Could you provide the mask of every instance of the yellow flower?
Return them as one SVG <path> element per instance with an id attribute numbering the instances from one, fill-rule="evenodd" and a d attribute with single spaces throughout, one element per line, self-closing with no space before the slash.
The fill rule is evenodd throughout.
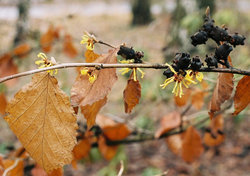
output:
<path id="1" fill-rule="evenodd" d="M 88 76 L 88 79 L 91 84 L 94 83 L 97 78 L 97 75 L 95 74 L 93 74 L 93 70 L 90 70 L 86 68 L 85 68 L 80 71 L 82 75 L 84 75 Z"/>
<path id="2" fill-rule="evenodd" d="M 53 66 L 57 64 L 55 58 L 53 57 L 51 57 L 50 61 L 44 53 L 39 53 L 37 56 L 37 57 L 42 59 L 35 61 L 35 64 L 39 66 L 38 68 L 40 69 L 41 68 L 49 67 Z M 48 70 L 47 72 L 52 76 L 53 74 L 57 74 L 58 70 L 56 69 L 52 70 Z"/>
<path id="3" fill-rule="evenodd" d="M 137 69 L 141 74 L 141 78 L 143 78 L 145 74 L 145 72 L 144 72 L 139 68 L 123 68 L 118 71 L 121 72 L 122 76 L 123 75 L 127 73 L 131 70 L 133 70 L 133 77 L 134 81 L 137 81 L 137 71 L 136 73 Z M 118 61 L 121 63 L 127 64 L 132 63 L 134 63 L 134 59 L 130 59 L 132 60 L 124 60 Z"/>
<path id="4" fill-rule="evenodd" d="M 94 44 L 98 42 L 94 35 L 92 35 L 85 31 L 83 37 L 82 35 L 82 39 L 80 43 L 81 44 L 87 44 L 86 47 L 88 50 L 93 50 L 94 48 Z"/>
<path id="5" fill-rule="evenodd" d="M 196 84 L 196 82 L 192 80 L 192 76 L 190 76 L 190 74 L 191 70 L 186 71 L 186 73 L 181 74 L 176 72 L 172 66 L 166 63 L 166 64 L 169 68 L 174 74 L 172 77 L 166 79 L 163 84 L 160 85 L 162 88 L 163 89 L 168 85 L 173 82 L 175 82 L 175 85 L 173 91 L 171 92 L 175 94 L 175 96 L 177 96 L 182 97 L 183 93 L 182 87 L 182 83 L 187 89 L 191 83 Z"/>

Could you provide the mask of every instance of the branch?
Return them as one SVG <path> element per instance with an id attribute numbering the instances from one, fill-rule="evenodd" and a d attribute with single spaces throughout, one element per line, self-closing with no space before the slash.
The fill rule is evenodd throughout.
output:
<path id="1" fill-rule="evenodd" d="M 28 71 L 0 78 L 0 83 L 4 82 L 8 80 L 16 78 L 33 74 L 50 70 L 59 69 L 69 68 L 76 67 L 93 67 L 97 69 L 119 68 L 142 68 L 161 69 L 167 69 L 168 67 L 167 65 L 163 64 L 156 63 L 150 64 L 111 64 L 93 63 L 62 63 L 64 64 L 59 64 L 54 66 L 38 69 Z M 203 72 L 214 72 L 231 73 L 235 74 L 248 75 L 250 76 L 250 71 L 237 69 L 235 68 L 208 68 L 206 67 L 196 71 Z"/>

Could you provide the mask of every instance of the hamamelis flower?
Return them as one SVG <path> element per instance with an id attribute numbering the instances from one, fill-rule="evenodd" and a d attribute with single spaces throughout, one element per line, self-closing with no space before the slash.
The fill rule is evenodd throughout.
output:
<path id="1" fill-rule="evenodd" d="M 118 71 L 121 72 L 122 76 L 123 75 L 127 73 L 131 70 L 133 70 L 133 77 L 134 81 L 137 81 L 137 69 L 141 74 L 141 78 L 143 78 L 145 74 L 140 68 L 131 68 L 133 69 L 129 68 L 123 68 Z M 118 61 L 121 63 L 127 64 L 132 63 L 134 63 L 134 59 L 130 59 L 132 60 L 124 60 Z"/>
<path id="2" fill-rule="evenodd" d="M 93 74 L 93 70 L 90 70 L 86 68 L 85 68 L 81 70 L 81 74 L 84 75 L 88 76 L 88 79 L 91 84 L 94 83 L 97 78 L 97 75 L 95 74 Z"/>
<path id="3" fill-rule="evenodd" d="M 55 58 L 53 57 L 51 57 L 50 61 L 44 53 L 39 53 L 37 56 L 37 57 L 42 59 L 35 61 L 35 64 L 39 66 L 38 68 L 40 69 L 41 68 L 49 67 L 53 66 L 57 64 Z M 57 74 L 58 70 L 56 69 L 52 70 L 48 70 L 47 72 L 52 76 L 53 74 Z"/>
<path id="4" fill-rule="evenodd" d="M 202 82 L 204 76 L 202 72 L 192 71 L 190 74 L 191 77 L 195 76 L 196 79 L 200 82 Z"/>
<path id="5" fill-rule="evenodd" d="M 177 73 L 172 66 L 166 63 L 166 64 L 169 68 L 174 74 L 172 77 L 166 79 L 163 84 L 160 85 L 162 88 L 163 89 L 168 85 L 173 82 L 175 82 L 175 85 L 173 91 L 171 92 L 175 94 L 175 96 L 177 96 L 182 97 L 183 93 L 182 87 L 182 83 L 187 89 L 191 83 L 196 84 L 196 82 L 192 80 L 192 76 L 190 76 L 190 72 L 191 74 L 192 70 L 187 70 L 185 74 L 185 72 L 181 74 L 182 73 Z"/>
<path id="6" fill-rule="evenodd" d="M 94 48 L 94 44 L 98 42 L 95 36 L 90 34 L 89 33 L 85 31 L 83 37 L 82 35 L 82 39 L 80 43 L 81 44 L 86 44 L 86 48 L 89 50 L 93 50 Z"/>

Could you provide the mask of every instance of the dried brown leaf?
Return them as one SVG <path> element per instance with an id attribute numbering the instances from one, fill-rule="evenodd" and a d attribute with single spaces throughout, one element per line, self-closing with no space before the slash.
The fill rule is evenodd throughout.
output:
<path id="1" fill-rule="evenodd" d="M 159 138 L 162 134 L 166 133 L 171 130 L 179 126 L 180 126 L 181 122 L 181 117 L 180 113 L 175 111 L 175 112 L 170 113 L 164 116 L 161 120 L 161 124 L 160 128 L 156 131 L 155 136 L 157 138 Z"/>
<path id="2" fill-rule="evenodd" d="M 95 123 L 96 117 L 96 116 L 102 107 L 106 104 L 107 100 L 107 97 L 104 97 L 104 98 L 95 102 L 91 105 L 87 105 L 79 107 L 81 108 L 81 112 L 82 112 L 86 120 L 87 120 L 87 125 L 89 130 Z"/>
<path id="3" fill-rule="evenodd" d="M 122 123 L 117 123 L 119 124 L 111 125 L 107 126 L 102 128 L 103 133 L 105 137 L 106 137 L 110 140 L 122 140 L 126 138 L 126 137 L 130 135 L 131 131 L 128 129 L 127 125 Z"/>
<path id="4" fill-rule="evenodd" d="M 123 93 L 124 104 L 125 108 L 125 112 L 127 113 L 131 113 L 132 109 L 138 104 L 141 97 L 141 86 L 138 80 L 136 81 L 133 80 L 135 79 L 129 79 L 127 83 L 127 85 Z"/>
<path id="5" fill-rule="evenodd" d="M 97 78 L 94 83 L 90 83 L 88 79 L 88 76 L 82 75 L 79 74 L 71 90 L 71 101 L 73 106 L 78 106 L 78 105 L 82 106 L 91 105 L 95 102 L 100 100 L 107 96 L 109 92 L 110 92 L 113 85 L 117 80 L 116 69 L 114 68 L 110 68 L 112 69 L 107 69 L 95 70 L 94 72 L 97 76 Z M 116 63 L 117 59 L 116 57 L 118 49 L 110 50 L 108 54 L 101 55 L 95 62 L 100 63 Z"/>
<path id="6" fill-rule="evenodd" d="M 102 155 L 106 160 L 110 160 L 115 156 L 117 152 L 118 146 L 109 146 L 106 144 L 106 140 L 104 136 L 100 136 L 98 142 L 98 147 Z"/>
<path id="7" fill-rule="evenodd" d="M 0 114 L 4 115 L 5 114 L 5 110 L 7 106 L 7 101 L 5 95 L 2 93 L 0 93 Z"/>
<path id="8" fill-rule="evenodd" d="M 236 115 L 238 114 L 248 106 L 250 102 L 250 76 L 244 76 L 238 83 L 235 94 L 234 99 L 234 109 L 235 107 L 234 115 Z"/>
<path id="9" fill-rule="evenodd" d="M 213 93 L 213 95 L 209 105 L 209 108 L 211 117 L 213 117 L 213 114 L 221 109 L 221 104 L 223 103 L 230 98 L 232 93 L 234 84 L 233 83 L 233 74 L 231 73 L 218 73 L 217 83 Z"/>
<path id="10" fill-rule="evenodd" d="M 0 78 L 3 77 L 15 74 L 18 72 L 18 68 L 16 64 L 14 63 L 12 58 L 11 55 L 12 54 L 7 53 L 3 55 L 0 58 Z M 13 80 L 6 81 L 5 84 L 10 87 L 11 86 L 13 86 L 17 81 L 17 79 L 11 79 Z"/>
<path id="11" fill-rule="evenodd" d="M 178 96 L 176 96 L 174 95 L 175 104 L 180 107 L 185 106 L 190 98 L 190 95 L 192 91 L 190 91 L 192 90 L 184 87 L 183 90 L 184 96 L 183 94 L 181 98 Z"/>
<path id="12" fill-rule="evenodd" d="M 26 56 L 28 54 L 31 49 L 30 45 L 25 43 L 23 44 L 21 44 L 16 47 L 13 51 L 14 56 L 17 56 L 21 58 Z"/>
<path id="13" fill-rule="evenodd" d="M 193 107 L 194 107 L 198 110 L 199 110 L 203 107 L 204 103 L 204 98 L 206 94 L 207 93 L 201 90 L 197 89 L 197 90 L 193 92 L 191 102 Z"/>
<path id="14" fill-rule="evenodd" d="M 98 114 L 96 118 L 96 124 L 100 126 L 101 128 L 105 128 L 107 126 L 113 126 L 117 124 L 115 121 L 108 117 L 100 114 Z"/>
<path id="15" fill-rule="evenodd" d="M 24 164 L 23 160 L 19 159 L 14 160 L 8 159 L 2 161 L 3 163 L 3 164 L 5 171 L 6 172 L 8 176 L 24 176 Z M 9 168 L 9 172 L 8 170 Z"/>
<path id="16" fill-rule="evenodd" d="M 100 55 L 95 53 L 94 52 L 93 50 L 89 50 L 87 49 L 85 53 L 85 61 L 88 63 L 94 62 L 99 56 L 100 58 Z"/>
<path id="17" fill-rule="evenodd" d="M 67 34 L 64 36 L 64 41 L 63 50 L 66 55 L 72 58 L 75 58 L 78 54 L 78 52 L 72 41 L 72 39 L 71 35 Z"/>
<path id="18" fill-rule="evenodd" d="M 83 140 L 82 138 L 74 148 L 73 151 L 74 159 L 79 160 L 87 156 L 88 155 L 91 148 L 91 144 L 88 138 L 83 138 Z"/>
<path id="19" fill-rule="evenodd" d="M 202 140 L 197 130 L 190 126 L 184 134 L 183 138 L 182 147 L 182 153 L 181 155 L 184 161 L 188 162 L 192 162 L 200 157 L 201 153 L 202 154 L 204 150 L 202 143 Z"/>
<path id="20" fill-rule="evenodd" d="M 46 33 L 41 36 L 40 43 L 41 47 L 44 52 L 49 52 L 51 51 L 53 42 L 55 37 L 55 33 L 53 25 L 50 25 L 50 26 L 47 31 Z"/>
<path id="21" fill-rule="evenodd" d="M 33 75 L 32 82 L 23 88 L 16 94 L 14 98 L 8 105 L 6 111 L 9 115 L 5 117 L 5 119 L 26 150 L 34 160 L 48 172 L 61 167 L 65 164 L 70 163 L 72 159 L 72 150 L 76 143 L 76 128 L 77 130 L 76 118 L 73 110 L 70 104 L 68 96 L 61 90 L 59 88 L 57 80 L 46 72 Z"/>
<path id="22" fill-rule="evenodd" d="M 176 135 L 172 135 L 166 138 L 166 142 L 168 147 L 174 154 L 179 155 L 181 154 L 182 144 L 182 134 L 174 134 Z"/>

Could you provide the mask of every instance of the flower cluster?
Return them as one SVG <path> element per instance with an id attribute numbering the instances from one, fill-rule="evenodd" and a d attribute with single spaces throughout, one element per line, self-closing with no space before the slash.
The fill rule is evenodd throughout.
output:
<path id="1" fill-rule="evenodd" d="M 166 79 L 163 84 L 159 85 L 163 88 L 162 89 L 166 88 L 166 86 L 173 82 L 175 82 L 175 84 L 174 88 L 172 92 L 173 94 L 174 92 L 175 96 L 179 96 L 181 98 L 183 94 L 182 85 L 182 84 L 187 88 L 188 88 L 190 84 L 198 84 L 192 79 L 194 79 L 194 75 L 195 76 L 197 80 L 201 82 L 203 78 L 203 74 L 199 72 L 197 72 L 190 70 L 184 71 L 180 70 L 179 72 L 176 72 L 174 68 L 170 65 L 166 63 L 167 66 L 169 67 L 170 71 L 169 73 L 174 73 Z"/>
<path id="2" fill-rule="evenodd" d="M 91 84 L 94 83 L 97 78 L 97 75 L 93 73 L 93 70 L 85 68 L 81 70 L 81 74 L 84 75 L 88 76 L 88 79 Z"/>
<path id="3" fill-rule="evenodd" d="M 145 74 L 140 68 L 123 68 L 118 71 L 121 72 L 122 76 L 123 75 L 127 73 L 131 70 L 133 70 L 133 77 L 134 81 L 137 81 L 137 69 L 141 74 L 141 78 L 143 78 Z M 130 59 L 132 60 L 124 60 L 118 61 L 121 63 L 125 64 L 134 63 L 134 59 Z"/>
<path id="4" fill-rule="evenodd" d="M 90 34 L 86 31 L 85 30 L 83 37 L 82 35 L 82 39 L 80 43 L 81 44 L 86 44 L 86 48 L 89 50 L 93 50 L 94 48 L 94 44 L 98 42 L 95 36 Z"/>
<path id="5" fill-rule="evenodd" d="M 37 56 L 37 57 L 42 59 L 35 61 L 35 64 L 39 66 L 38 68 L 40 69 L 41 68 L 50 67 L 56 65 L 57 63 L 54 57 L 51 57 L 50 61 L 44 53 L 39 53 Z M 56 69 L 52 70 L 48 70 L 47 72 L 52 76 L 53 74 L 57 74 L 58 70 Z"/>

